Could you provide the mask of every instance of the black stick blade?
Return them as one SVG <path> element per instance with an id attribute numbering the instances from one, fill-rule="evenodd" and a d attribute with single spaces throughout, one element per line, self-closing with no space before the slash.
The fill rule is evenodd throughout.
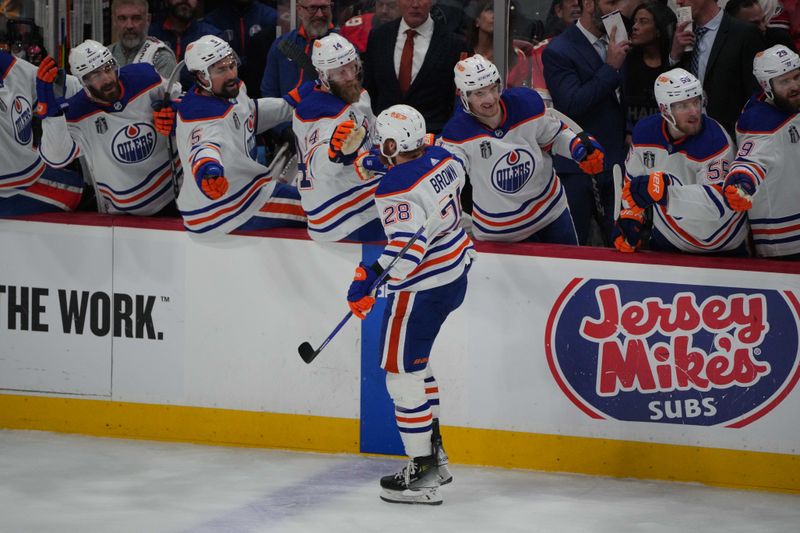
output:
<path id="1" fill-rule="evenodd" d="M 319 352 L 314 349 L 308 341 L 301 343 L 298 348 L 298 352 L 303 361 L 308 364 L 312 362 L 315 359 Z"/>

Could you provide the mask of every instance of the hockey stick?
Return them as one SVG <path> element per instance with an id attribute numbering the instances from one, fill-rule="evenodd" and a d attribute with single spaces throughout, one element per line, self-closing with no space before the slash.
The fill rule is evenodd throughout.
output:
<path id="1" fill-rule="evenodd" d="M 336 335 L 347 322 L 353 314 L 351 310 L 344 317 L 316 350 L 312 346 L 308 341 L 303 342 L 298 348 L 299 354 L 303 361 L 308 364 L 312 362 Z M 437 213 L 436 210 L 429 218 L 424 225 L 419 228 L 411 237 L 404 247 L 397 254 L 370 288 L 369 292 L 370 294 L 380 286 L 388 276 L 390 271 L 394 266 L 405 254 L 424 232 L 429 223 Z"/>
<path id="2" fill-rule="evenodd" d="M 602 204 L 597 174 L 590 175 L 592 186 L 592 191 L 595 208 L 594 212 L 595 216 L 595 221 L 599 227 L 604 242 L 606 246 L 612 246 L 609 236 L 605 234 L 603 223 L 605 215 L 605 210 Z M 585 131 L 571 118 L 554 108 L 547 108 L 547 112 L 559 119 L 577 134 Z M 594 149 L 586 135 L 579 137 L 585 148 L 588 155 L 592 153 Z"/>
<path id="3" fill-rule="evenodd" d="M 623 182 L 621 169 L 620 165 L 616 164 L 612 168 L 614 192 L 614 202 L 613 221 L 615 222 L 619 219 L 621 207 Z"/>
<path id="4" fill-rule="evenodd" d="M 278 44 L 278 49 L 289 59 L 297 63 L 300 68 L 308 73 L 310 80 L 316 79 L 316 69 L 313 65 L 311 58 L 305 52 L 302 48 L 287 39 L 282 39 Z"/>
<path id="5" fill-rule="evenodd" d="M 176 203 L 179 195 L 180 187 L 178 182 L 177 169 L 173 155 L 174 147 L 174 143 L 173 139 L 174 135 L 171 131 L 167 137 L 168 149 L 168 157 L 171 171 L 173 191 Z M 167 82 L 167 87 L 162 104 L 162 108 L 170 105 L 171 95 L 171 89 L 177 79 L 180 72 L 184 66 L 185 62 L 186 61 L 182 60 L 176 64 Z"/>

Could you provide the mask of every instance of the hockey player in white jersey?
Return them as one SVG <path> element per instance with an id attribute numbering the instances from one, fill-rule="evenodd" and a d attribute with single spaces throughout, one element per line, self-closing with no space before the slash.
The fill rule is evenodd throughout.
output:
<path id="1" fill-rule="evenodd" d="M 4 51 L 0 51 L 0 146 L 0 216 L 13 216 L 74 210 L 79 204 L 83 188 L 83 179 L 78 173 L 68 170 L 58 170 L 47 166 L 42 160 L 34 145 L 32 121 L 37 100 L 36 85 L 46 83 L 52 84 L 59 72 L 52 58 L 45 58 L 39 68 Z M 73 94 L 80 86 L 74 77 L 67 76 L 67 95 Z M 56 109 L 61 108 L 53 91 L 49 104 Z M 48 102 L 41 102 L 40 108 L 46 109 Z"/>
<path id="2" fill-rule="evenodd" d="M 390 168 L 381 180 L 374 196 L 389 243 L 373 265 L 360 264 L 346 298 L 354 314 L 363 319 L 375 301 L 370 289 L 388 265 L 421 227 L 425 229 L 388 274 L 389 295 L 382 323 L 381 343 L 382 349 L 381 367 L 387 372 L 387 388 L 395 406 L 396 421 L 409 461 L 401 472 L 381 478 L 381 499 L 395 503 L 441 504 L 439 486 L 452 480 L 448 470 L 438 430 L 439 408 L 438 386 L 429 363 L 433 343 L 443 322 L 463 301 L 467 285 L 467 274 L 475 254 L 471 239 L 460 226 L 461 211 L 460 195 L 466 179 L 463 164 L 444 148 L 425 145 L 425 120 L 419 112 L 407 105 L 395 105 L 383 111 L 377 118 L 374 139 Z"/>
<path id="3" fill-rule="evenodd" d="M 746 105 L 737 123 L 736 131 L 739 151 L 725 180 L 724 194 L 730 207 L 748 213 L 756 254 L 763 257 L 800 259 L 800 133 L 800 56 L 780 44 L 757 54 L 754 60 L 753 71 L 763 90 L 761 94 L 754 95 Z"/>
<path id="4" fill-rule="evenodd" d="M 303 93 L 302 100 L 297 104 L 293 119 L 293 130 L 297 138 L 301 174 L 298 184 L 303 206 L 308 216 L 308 233 L 316 241 L 332 241 L 347 240 L 363 242 L 385 240 L 374 202 L 374 193 L 382 174 L 364 168 L 364 161 L 375 163 L 376 156 L 370 154 L 362 147 L 374 120 L 368 93 L 361 86 L 361 62 L 355 47 L 346 39 L 335 32 L 313 42 L 312 60 L 320 79 L 290 93 L 289 98 L 299 99 L 299 93 Z"/>
<path id="5" fill-rule="evenodd" d="M 263 98 L 252 101 L 238 75 L 238 59 L 229 45 L 217 36 L 205 35 L 186 48 L 186 65 L 196 81 L 183 98 L 178 109 L 176 138 L 182 163 L 188 174 L 178 199 L 178 204 L 186 228 L 191 232 L 224 234 L 236 230 L 252 230 L 279 227 L 304 227 L 306 218 L 296 188 L 276 182 L 265 167 L 256 161 L 255 135 L 291 118 L 292 107 L 281 98 Z"/>
<path id="6" fill-rule="evenodd" d="M 499 72 L 492 63 L 478 54 L 457 63 L 455 67 L 455 82 L 462 105 L 444 127 L 441 140 L 444 146 L 464 162 L 472 187 L 474 237 L 480 240 L 507 241 L 528 241 L 567 244 L 578 244 L 564 189 L 553 168 L 551 152 L 575 160 L 586 173 L 595 174 L 603 169 L 603 150 L 591 136 L 579 136 L 559 120 L 545 112 L 545 106 L 539 94 L 528 88 L 513 88 L 503 91 Z"/>
<path id="7" fill-rule="evenodd" d="M 639 246 L 644 210 L 652 205 L 653 225 L 648 246 L 654 250 L 704 254 L 747 255 L 747 219 L 725 205 L 721 187 L 734 156 L 735 149 L 728 135 L 718 122 L 703 113 L 704 96 L 701 82 L 687 71 L 678 68 L 668 71 L 657 78 L 653 90 L 661 113 L 639 120 L 633 132 L 631 146 L 626 163 L 626 175 L 623 197 L 624 202 L 615 232 L 615 245 L 620 251 L 631 252 Z"/>
<path id="8" fill-rule="evenodd" d="M 70 51 L 69 61 L 71 70 L 83 84 L 84 90 L 68 99 L 65 113 L 44 112 L 43 135 L 40 152 L 45 162 L 57 168 L 65 166 L 77 157 L 84 156 L 94 180 L 100 212 L 146 216 L 174 212 L 173 179 L 181 180 L 179 164 L 178 176 L 172 177 L 168 144 L 164 134 L 170 131 L 175 114 L 168 108 L 156 111 L 168 90 L 166 81 L 147 63 L 132 64 L 119 69 L 109 50 L 96 41 L 87 40 Z M 170 91 L 173 96 L 180 94 L 177 84 Z M 47 94 L 48 86 L 38 86 Z M 45 99 L 46 95 L 40 95 L 40 101 Z"/>

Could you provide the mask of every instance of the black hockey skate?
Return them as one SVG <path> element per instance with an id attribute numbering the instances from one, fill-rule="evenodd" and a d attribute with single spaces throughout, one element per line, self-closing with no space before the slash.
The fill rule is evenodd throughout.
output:
<path id="1" fill-rule="evenodd" d="M 400 471 L 395 474 L 382 477 L 380 482 L 382 489 L 380 498 L 385 501 L 393 503 L 440 505 L 443 501 L 438 489 L 440 484 L 436 457 L 432 455 L 410 459 L 407 465 Z"/>
<path id="2" fill-rule="evenodd" d="M 448 467 L 448 457 L 443 447 L 441 435 L 439 429 L 439 423 L 438 419 L 434 419 L 432 425 L 433 425 L 431 438 L 433 453 L 436 457 L 437 461 L 439 480 L 440 485 L 445 485 L 453 481 L 453 477 Z"/>

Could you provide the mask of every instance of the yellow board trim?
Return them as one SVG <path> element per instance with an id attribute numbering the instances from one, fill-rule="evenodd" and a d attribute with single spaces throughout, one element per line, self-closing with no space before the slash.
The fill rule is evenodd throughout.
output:
<path id="1" fill-rule="evenodd" d="M 0 427 L 10 429 L 30 429 L 111 437 L 294 449 L 325 452 L 359 453 L 359 420 L 353 419 L 243 411 L 185 406 L 145 404 L 59 397 L 10 395 L 0 394 Z"/>
<path id="2" fill-rule="evenodd" d="M 443 435 L 451 461 L 456 463 L 609 476 L 703 483 L 716 486 L 800 493 L 800 455 L 783 454 L 569 436 L 534 434 L 508 431 L 454 427 L 442 427 Z M 0 394 L 0 428 L 53 431 L 98 436 L 291 449 L 337 453 L 359 453 L 359 420 L 350 419 L 229 410 L 225 409 L 131 403 L 58 397 Z"/>

